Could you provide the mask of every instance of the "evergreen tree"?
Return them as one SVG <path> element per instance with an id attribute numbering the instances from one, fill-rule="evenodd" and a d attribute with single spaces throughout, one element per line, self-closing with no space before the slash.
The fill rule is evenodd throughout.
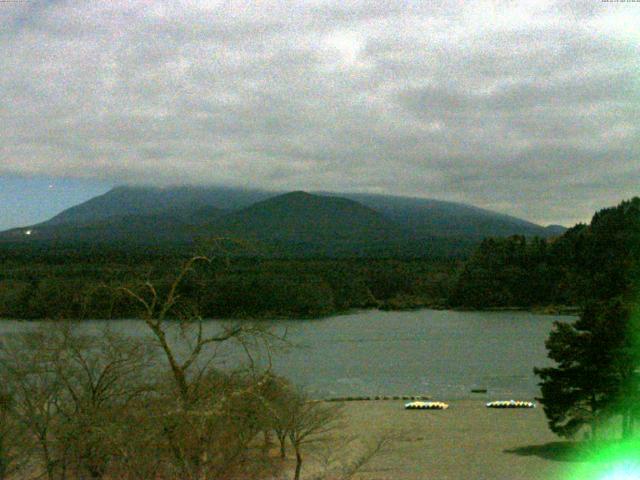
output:
<path id="1" fill-rule="evenodd" d="M 585 424 L 590 424 L 595 436 L 602 419 L 615 414 L 621 416 L 623 436 L 628 437 L 633 433 L 634 422 L 639 413 L 640 325 L 637 298 L 640 285 L 640 198 L 635 198 L 612 208 L 603 210 L 595 214 L 590 225 L 565 234 L 571 242 L 575 275 L 581 279 L 580 293 L 586 304 L 579 320 L 571 324 L 556 323 L 546 344 L 550 357 L 558 366 L 534 370 L 541 377 L 542 402 L 552 431 L 564 436 L 571 436 Z"/>
<path id="2" fill-rule="evenodd" d="M 594 437 L 603 420 L 616 413 L 622 413 L 627 420 L 631 418 L 630 410 L 633 405 L 630 388 L 638 361 L 637 351 L 632 344 L 632 337 L 629 333 L 632 327 L 630 309 L 620 298 L 603 302 L 594 302 L 587 306 L 579 320 L 570 324 L 557 321 L 546 343 L 550 358 L 557 363 L 556 367 L 535 369 L 536 374 L 541 377 L 542 403 L 552 431 L 562 436 L 571 437 L 584 425 L 590 425 Z"/>

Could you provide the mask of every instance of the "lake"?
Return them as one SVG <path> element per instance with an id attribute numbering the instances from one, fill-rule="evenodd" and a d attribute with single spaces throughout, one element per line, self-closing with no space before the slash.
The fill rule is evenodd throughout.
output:
<path id="1" fill-rule="evenodd" d="M 270 322 L 276 330 L 282 331 L 286 328 L 288 340 L 296 346 L 276 354 L 273 360 L 274 369 L 305 388 L 315 398 L 370 395 L 426 395 L 446 399 L 460 399 L 472 397 L 471 388 L 487 388 L 489 397 L 530 399 L 538 395 L 537 379 L 533 374 L 533 367 L 550 365 L 544 344 L 554 321 L 572 321 L 574 317 L 541 315 L 524 312 L 470 312 L 424 310 L 389 312 L 372 310 L 314 320 L 281 320 Z M 145 325 L 139 320 L 109 321 L 112 329 L 136 336 L 147 334 Z M 0 334 L 33 328 L 37 323 L 6 321 L 0 322 Z M 87 331 L 99 331 L 106 321 L 86 321 L 81 327 Z M 209 321 L 208 328 L 215 329 L 219 322 Z"/>

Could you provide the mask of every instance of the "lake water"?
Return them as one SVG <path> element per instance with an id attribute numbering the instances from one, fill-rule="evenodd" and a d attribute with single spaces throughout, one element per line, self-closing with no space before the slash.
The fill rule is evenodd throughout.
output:
<path id="1" fill-rule="evenodd" d="M 273 368 L 305 388 L 312 396 L 324 398 L 359 395 L 426 395 L 448 399 L 469 398 L 472 388 L 487 388 L 491 398 L 532 398 L 538 395 L 537 379 L 533 374 L 533 366 L 549 366 L 544 344 L 554 321 L 571 321 L 574 317 L 539 315 L 523 312 L 464 312 L 421 310 L 405 312 L 383 312 L 373 310 L 315 320 L 283 320 L 271 322 L 276 330 L 287 331 L 287 337 L 294 347 L 274 355 Z M 146 326 L 139 320 L 109 321 L 113 329 L 135 336 L 146 335 Z M 33 328 L 36 323 L 5 321 L 0 323 L 0 334 Z M 88 331 L 99 331 L 106 321 L 88 321 L 81 326 Z M 207 328 L 215 329 L 220 324 L 211 320 Z"/>

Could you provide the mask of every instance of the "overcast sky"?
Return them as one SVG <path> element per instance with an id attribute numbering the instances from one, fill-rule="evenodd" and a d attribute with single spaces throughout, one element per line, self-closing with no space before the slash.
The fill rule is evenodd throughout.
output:
<path id="1" fill-rule="evenodd" d="M 207 183 L 291 190 L 366 191 L 461 201 L 543 223 L 569 224 L 589 219 L 594 210 L 640 193 L 640 2 L 604 2 L 600 0 L 544 1 L 319 1 L 75 0 L 0 1 L 0 180 L 43 186 L 42 197 L 59 195 L 49 182 L 92 193 L 119 183 L 152 184 Z M 0 227 L 32 217 L 36 202 L 25 199 L 18 214 L 0 211 Z"/>

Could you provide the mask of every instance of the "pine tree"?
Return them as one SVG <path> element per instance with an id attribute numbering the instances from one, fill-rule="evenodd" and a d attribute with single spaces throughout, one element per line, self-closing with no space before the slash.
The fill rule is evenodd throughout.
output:
<path id="1" fill-rule="evenodd" d="M 627 436 L 631 433 L 638 399 L 636 374 L 640 361 L 640 354 L 635 344 L 636 327 L 630 306 L 620 298 L 607 301 L 593 302 L 586 307 L 579 320 L 570 324 L 557 322 L 546 343 L 550 358 L 557 363 L 556 367 L 534 369 L 541 378 L 542 396 L 539 400 L 544 407 L 551 430 L 562 436 L 571 437 L 584 425 L 590 425 L 594 436 L 603 420 L 615 414 L 623 415 L 623 430 Z"/>
<path id="2" fill-rule="evenodd" d="M 546 343 L 549 356 L 558 366 L 534 370 L 541 377 L 542 402 L 551 430 L 563 436 L 573 436 L 583 425 L 590 425 L 595 436 L 601 421 L 613 415 L 621 415 L 623 436 L 631 436 L 639 408 L 640 328 L 638 297 L 640 290 L 640 198 L 634 198 L 615 207 L 603 210 L 595 214 L 589 226 L 581 228 L 571 245 L 574 274 L 580 280 L 580 296 L 586 301 L 580 319 L 571 324 L 556 323 Z"/>

